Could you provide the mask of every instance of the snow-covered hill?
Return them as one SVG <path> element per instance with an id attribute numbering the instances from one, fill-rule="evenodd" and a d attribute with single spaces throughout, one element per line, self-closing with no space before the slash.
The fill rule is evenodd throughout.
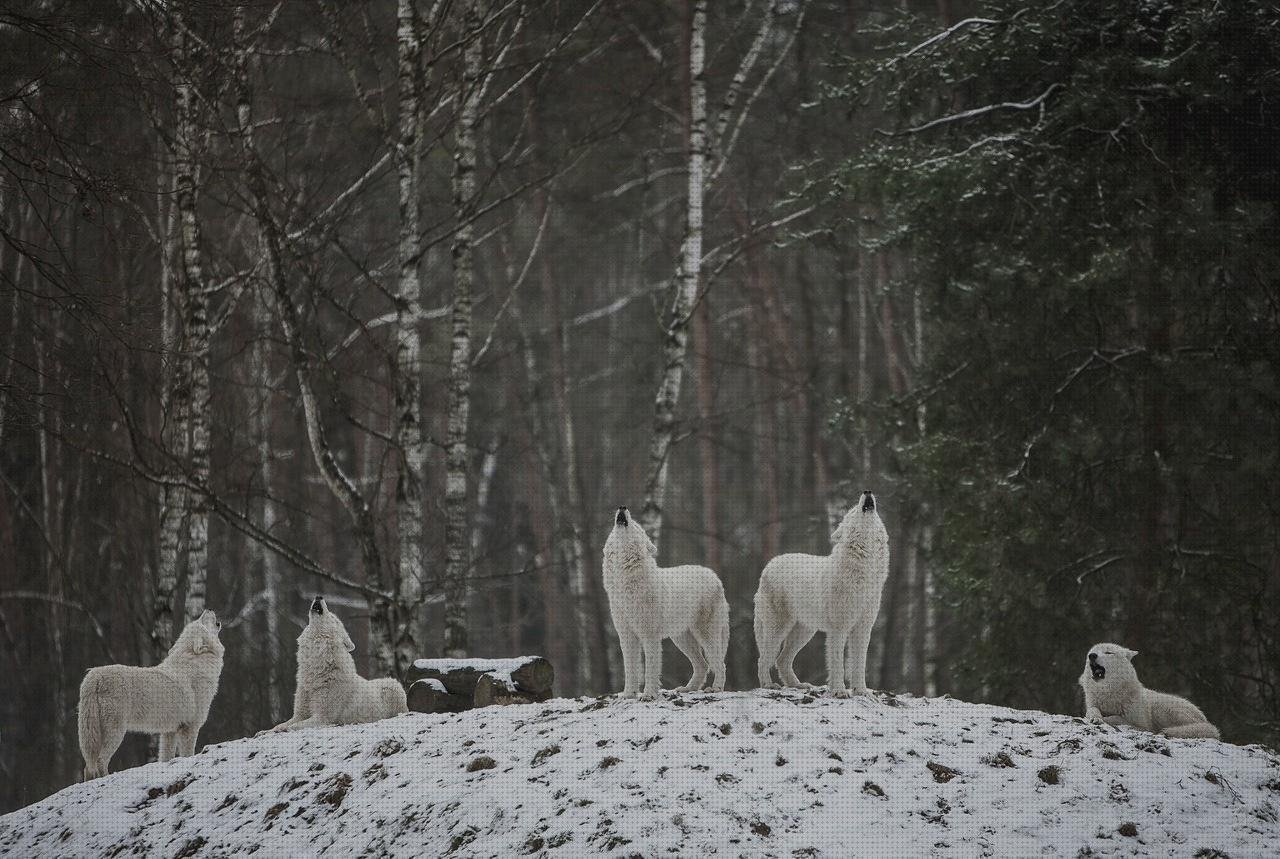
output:
<path id="1" fill-rule="evenodd" d="M 406 715 L 372 725 L 275 735 L 214 746 L 191 758 L 137 768 L 77 786 L 0 819 L 0 854 L 19 856 L 307 856 L 312 855 L 501 856 L 548 854 L 816 856 L 907 855 L 1093 855 L 1260 856 L 1280 854 L 1280 758 L 1259 747 L 1238 747 L 1211 741 L 1175 741 L 1083 723 L 1078 719 L 952 701 L 886 697 L 878 703 L 788 692 L 686 695 L 653 703 L 557 699 L 544 704 L 489 708 L 456 715 Z"/>

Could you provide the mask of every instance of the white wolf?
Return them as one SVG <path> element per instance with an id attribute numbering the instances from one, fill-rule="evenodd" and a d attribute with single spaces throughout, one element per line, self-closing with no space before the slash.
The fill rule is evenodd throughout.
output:
<path id="1" fill-rule="evenodd" d="M 838 698 L 869 694 L 865 681 L 865 662 L 872 628 L 879 610 L 882 588 L 888 576 L 889 554 L 888 535 L 877 511 L 874 495 L 866 490 L 831 535 L 832 551 L 829 557 L 795 553 L 776 556 L 764 568 L 755 598 L 754 629 L 759 653 L 758 678 L 762 688 L 776 688 L 769 671 L 776 666 L 783 685 L 803 686 L 793 671 L 794 657 L 818 630 L 826 633 L 826 656 L 829 689 Z M 849 690 L 846 686 L 845 655 L 846 640 L 849 647 Z"/>
<path id="2" fill-rule="evenodd" d="M 85 781 L 107 774 L 109 762 L 128 731 L 159 734 L 159 761 L 193 754 L 198 733 L 205 722 L 218 687 L 225 649 L 218 637 L 221 625 L 213 611 L 205 610 L 199 619 L 189 622 L 160 664 L 152 667 L 110 665 L 91 668 L 81 684 L 78 718 L 80 747 L 85 761 L 84 777 Z"/>
<path id="3" fill-rule="evenodd" d="M 1136 652 L 1112 643 L 1100 643 L 1091 648 L 1079 682 L 1084 692 L 1087 719 L 1116 726 L 1126 725 L 1176 738 L 1220 738 L 1219 731 L 1194 704 L 1184 698 L 1143 688 L 1131 663 Z"/>
<path id="4" fill-rule="evenodd" d="M 268 730 L 274 732 L 372 722 L 407 712 L 406 694 L 402 685 L 393 678 L 367 680 L 358 675 L 351 652 L 356 648 L 340 619 L 327 609 L 327 604 L 321 596 L 316 596 L 311 606 L 308 623 L 298 639 L 296 687 L 292 718 Z"/>
<path id="5" fill-rule="evenodd" d="M 603 580 L 614 625 L 620 638 L 625 674 L 623 697 L 633 697 L 639 692 L 643 676 L 643 698 L 650 699 L 660 693 L 663 638 L 670 638 L 694 666 L 689 682 L 675 691 L 697 690 L 704 686 L 709 670 L 713 675 L 713 691 L 722 691 L 725 683 L 725 659 L 729 635 L 729 610 L 722 583 L 711 569 L 693 564 L 661 569 L 655 559 L 658 550 L 638 522 L 631 517 L 626 507 L 619 507 L 603 552 Z"/>

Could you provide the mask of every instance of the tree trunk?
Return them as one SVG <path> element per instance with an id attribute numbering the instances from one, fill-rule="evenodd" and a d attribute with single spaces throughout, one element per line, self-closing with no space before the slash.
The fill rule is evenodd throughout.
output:
<path id="1" fill-rule="evenodd" d="M 259 512 L 263 531 L 275 534 L 279 518 L 273 495 L 275 480 L 274 454 L 271 441 L 271 415 L 273 399 L 270 353 L 267 337 L 271 324 L 269 300 L 266 295 L 255 296 L 254 313 L 256 328 L 251 360 L 252 384 L 255 400 L 251 406 L 254 415 L 253 430 L 257 445 L 257 455 L 262 495 Z M 258 546 L 264 615 L 262 652 L 266 661 L 267 704 L 269 719 L 274 725 L 284 718 L 283 690 L 287 682 L 282 666 L 279 620 L 280 614 L 281 573 L 277 553 L 265 547 Z"/>
<path id="2" fill-rule="evenodd" d="M 452 308 L 452 342 L 448 391 L 449 411 L 446 444 L 444 618 L 444 648 L 446 656 L 461 657 L 467 654 L 467 605 L 469 569 L 467 522 L 468 454 L 466 444 L 470 408 L 472 297 L 474 278 L 474 207 L 476 194 L 477 132 L 479 117 L 480 82 L 483 47 L 478 0 L 470 0 L 463 9 L 463 64 L 456 134 L 453 181 L 453 205 L 458 224 L 452 246 L 454 289 Z"/>
<path id="3" fill-rule="evenodd" d="M 420 354 L 422 349 L 420 264 L 421 256 L 419 174 L 420 154 L 419 133 L 421 125 L 422 36 L 412 0 L 399 0 L 397 37 L 399 120 L 393 152 L 398 181 L 399 231 L 397 250 L 398 278 L 396 301 L 395 401 L 394 428 L 397 447 L 396 520 L 399 555 L 396 585 L 398 612 L 394 645 L 395 676 L 401 676 L 418 653 L 424 570 L 424 524 L 423 497 L 426 453 L 422 423 Z"/>
<path id="4" fill-rule="evenodd" d="M 649 455 L 649 469 L 640 521 L 655 543 L 661 548 L 661 529 L 668 477 L 669 458 L 676 431 L 675 412 L 679 399 L 687 350 L 690 320 L 700 282 L 702 251 L 704 185 L 707 149 L 706 83 L 704 72 L 706 0 L 687 0 L 686 7 L 689 17 L 688 61 L 688 151 L 686 221 L 674 300 L 666 330 L 662 373 L 655 401 L 653 431 Z"/>

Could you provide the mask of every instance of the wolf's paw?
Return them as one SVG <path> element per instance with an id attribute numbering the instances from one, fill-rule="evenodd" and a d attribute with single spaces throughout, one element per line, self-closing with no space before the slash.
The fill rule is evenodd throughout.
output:
<path id="1" fill-rule="evenodd" d="M 700 691 L 702 687 L 699 684 L 688 683 L 670 690 L 676 693 L 684 693 L 694 691 Z"/>
<path id="2" fill-rule="evenodd" d="M 777 690 L 781 688 L 780 684 L 770 681 L 771 682 L 761 683 L 760 688 L 764 689 L 773 690 Z"/>
<path id="3" fill-rule="evenodd" d="M 638 694 L 636 690 L 624 690 L 618 694 L 618 698 L 623 699 L 629 699 L 636 698 Z"/>
<path id="4" fill-rule="evenodd" d="M 661 693 L 658 693 L 646 690 L 638 695 L 638 700 L 643 701 L 654 701 L 655 699 Z"/>
<path id="5" fill-rule="evenodd" d="M 840 699 L 846 699 L 850 698 L 852 693 L 847 689 L 843 688 L 832 690 L 833 697 Z"/>

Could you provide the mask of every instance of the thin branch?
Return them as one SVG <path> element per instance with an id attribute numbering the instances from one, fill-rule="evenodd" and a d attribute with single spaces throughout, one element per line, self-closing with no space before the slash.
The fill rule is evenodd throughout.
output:
<path id="1" fill-rule="evenodd" d="M 901 136 L 921 132 L 940 125 L 947 124 L 972 118 L 1000 110 L 1028 110 L 1040 107 L 1049 97 L 1052 93 L 1059 89 L 1065 88 L 1062 83 L 1053 83 L 1037 97 L 1025 102 L 1007 102 L 992 104 L 937 118 L 921 125 L 897 132 L 887 132 L 877 129 L 879 133 L 888 136 Z"/>

